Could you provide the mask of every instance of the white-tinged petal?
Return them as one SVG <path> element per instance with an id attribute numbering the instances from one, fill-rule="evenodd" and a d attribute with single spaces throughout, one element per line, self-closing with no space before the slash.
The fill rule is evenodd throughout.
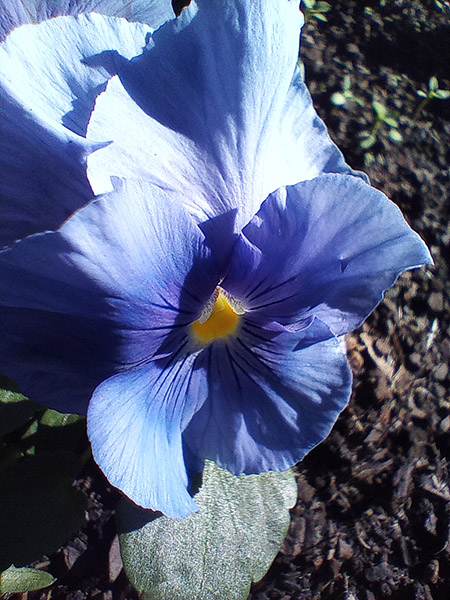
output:
<path id="1" fill-rule="evenodd" d="M 88 409 L 88 431 L 94 458 L 112 485 L 116 486 L 137 504 L 144 508 L 161 511 L 169 517 L 184 518 L 198 508 L 188 491 L 188 478 L 184 462 L 181 431 L 181 419 L 186 399 L 186 389 L 189 384 L 190 371 L 194 358 L 193 354 L 180 364 L 176 363 L 160 367 L 153 362 L 140 368 L 118 374 L 104 382 L 95 390 Z"/>
<path id="2" fill-rule="evenodd" d="M 174 16 L 170 0 L 2 0 L 0 7 L 0 42 L 14 28 L 23 24 L 36 23 L 58 16 L 71 15 L 94 12 L 111 16 L 124 17 L 131 21 L 135 21 L 148 24 L 155 29 Z"/>
<path id="3" fill-rule="evenodd" d="M 147 179 L 162 187 L 186 192 L 185 202 L 196 219 L 204 220 L 238 208 L 236 223 L 238 229 L 251 218 L 267 195 L 280 186 L 312 178 L 323 172 L 351 172 L 314 111 L 311 99 L 296 69 L 302 15 L 297 2 L 286 0 L 197 0 L 179 18 L 161 27 L 154 35 L 145 52 L 123 68 L 99 97 L 89 125 L 88 136 L 93 139 L 113 141 L 110 146 L 90 156 L 88 163 L 90 180 L 97 194 L 105 190 L 98 186 L 99 173 Z"/>
<path id="4" fill-rule="evenodd" d="M 85 135 L 87 125 L 96 97 L 104 88 L 106 81 L 114 74 L 121 63 L 141 53 L 150 27 L 142 24 L 130 23 L 124 19 L 91 14 L 55 18 L 36 25 L 25 25 L 14 30 L 0 46 L 0 82 L 12 90 L 17 100 L 44 122 L 52 126 L 62 125 L 79 135 Z M 104 66 L 95 69 L 96 58 L 101 52 Z"/>

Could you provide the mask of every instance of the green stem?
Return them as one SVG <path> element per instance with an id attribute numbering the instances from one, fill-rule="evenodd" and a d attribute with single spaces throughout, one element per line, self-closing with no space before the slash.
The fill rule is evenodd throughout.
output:
<path id="1" fill-rule="evenodd" d="M 429 102 L 431 98 L 427 97 L 422 100 L 414 114 L 413 117 L 414 120 L 418 119 L 424 109 Z"/>
<path id="2" fill-rule="evenodd" d="M 382 122 L 377 116 L 377 119 L 374 125 L 370 134 L 370 137 L 374 137 L 375 138 L 378 131 L 382 123 Z"/>

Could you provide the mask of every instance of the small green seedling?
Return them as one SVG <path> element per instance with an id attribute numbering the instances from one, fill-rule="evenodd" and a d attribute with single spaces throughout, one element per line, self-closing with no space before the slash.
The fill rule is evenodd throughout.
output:
<path id="1" fill-rule="evenodd" d="M 439 99 L 444 100 L 450 98 L 450 90 L 443 90 L 439 89 L 439 84 L 437 79 L 434 75 L 429 79 L 428 86 L 428 90 L 419 90 L 415 93 L 422 98 L 422 100 L 414 114 L 414 119 L 418 118 L 421 114 L 424 109 L 430 101 L 434 99 Z"/>
<path id="2" fill-rule="evenodd" d="M 336 106 L 342 106 L 349 102 L 353 102 L 360 106 L 363 106 L 363 101 L 352 94 L 350 87 L 351 83 L 351 79 L 349 75 L 344 76 L 342 91 L 333 93 L 331 97 L 331 102 Z"/>
<path id="3" fill-rule="evenodd" d="M 372 106 L 376 117 L 374 125 L 370 133 L 364 133 L 360 143 L 361 148 L 366 149 L 366 150 L 372 147 L 375 143 L 377 139 L 377 134 L 379 130 L 383 125 L 389 128 L 388 136 L 391 141 L 396 142 L 401 142 L 403 139 L 398 129 L 397 115 L 395 113 L 388 111 L 386 107 L 381 103 L 377 101 L 373 101 Z"/>
<path id="4" fill-rule="evenodd" d="M 450 11 L 450 3 L 446 0 L 434 0 L 434 3 L 437 9 L 441 11 Z"/>
<path id="5" fill-rule="evenodd" d="M 314 18 L 320 21 L 327 22 L 327 18 L 325 14 L 330 11 L 331 5 L 327 2 L 320 0 L 303 0 L 303 11 L 306 23 Z"/>

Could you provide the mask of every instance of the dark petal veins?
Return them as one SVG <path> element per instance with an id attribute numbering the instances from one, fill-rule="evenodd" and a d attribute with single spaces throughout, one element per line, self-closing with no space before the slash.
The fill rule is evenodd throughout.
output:
<path id="1" fill-rule="evenodd" d="M 208 393 L 206 398 L 198 396 L 193 415 L 184 432 L 184 441 L 191 455 L 197 456 L 198 460 L 211 459 L 234 473 L 257 473 L 269 470 L 282 470 L 296 463 L 313 447 L 325 438 L 339 413 L 347 403 L 350 394 L 351 378 L 345 355 L 338 342 L 324 324 L 316 320 L 303 332 L 295 333 L 280 331 L 275 336 L 274 332 L 261 328 L 257 337 L 248 331 L 241 331 L 239 338 L 213 343 L 202 351 L 196 360 L 194 367 L 196 373 L 202 373 L 207 382 L 201 393 Z M 191 386 L 188 393 L 194 399 L 196 390 Z M 324 340 L 324 330 L 328 330 L 328 339 Z"/>
<path id="2" fill-rule="evenodd" d="M 194 355 L 187 355 L 178 361 L 167 361 L 163 364 L 150 363 L 139 369 L 128 370 L 104 381 L 95 391 L 88 410 L 88 434 L 91 442 L 94 457 L 112 485 L 116 486 L 132 500 L 142 507 L 161 511 L 173 518 L 184 518 L 197 508 L 188 491 L 188 478 L 184 464 L 181 434 L 181 420 L 186 400 L 186 388 L 189 384 Z"/>
<path id="3" fill-rule="evenodd" d="M 118 183 L 117 191 L 109 196 L 93 202 L 70 218 L 59 231 L 31 236 L 0 253 L 0 278 L 2 285 L 0 296 L 0 371 L 16 380 L 23 391 L 35 400 L 66 412 L 83 412 L 94 387 L 113 374 L 170 354 L 185 343 L 185 326 L 197 318 L 218 283 L 216 266 L 203 242 L 202 234 L 178 201 L 143 182 Z"/>

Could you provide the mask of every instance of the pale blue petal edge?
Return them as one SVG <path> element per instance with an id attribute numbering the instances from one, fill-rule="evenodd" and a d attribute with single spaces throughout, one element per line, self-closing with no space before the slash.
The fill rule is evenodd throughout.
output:
<path id="1" fill-rule="evenodd" d="M 37 23 L 52 17 L 68 15 L 75 15 L 83 13 L 94 12 L 111 16 L 124 17 L 131 21 L 136 21 L 145 23 L 156 29 L 168 20 L 175 17 L 170 0 L 2 0 L 0 7 L 0 41 L 2 41 L 11 30 L 23 24 Z"/>
<path id="2" fill-rule="evenodd" d="M 54 127 L 63 125 L 78 135 L 85 136 L 87 126 L 96 97 L 105 87 L 107 80 L 116 73 L 122 63 L 141 53 L 150 28 L 146 25 L 131 23 L 123 19 L 94 14 L 71 17 L 62 17 L 51 19 L 37 25 L 25 25 L 13 31 L 0 46 L 0 83 L 12 90 L 17 101 L 46 123 Z M 102 55 L 102 68 L 95 68 L 96 57 Z"/>
<path id="3" fill-rule="evenodd" d="M 193 356 L 189 356 L 183 364 L 176 363 L 168 367 L 160 368 L 152 363 L 135 370 L 121 373 L 104 382 L 95 391 L 88 408 L 88 432 L 94 458 L 112 485 L 116 486 L 133 501 L 144 508 L 161 511 L 169 517 L 184 518 L 198 508 L 188 491 L 188 477 L 184 463 L 180 422 L 184 404 L 189 401 L 185 395 Z"/>

